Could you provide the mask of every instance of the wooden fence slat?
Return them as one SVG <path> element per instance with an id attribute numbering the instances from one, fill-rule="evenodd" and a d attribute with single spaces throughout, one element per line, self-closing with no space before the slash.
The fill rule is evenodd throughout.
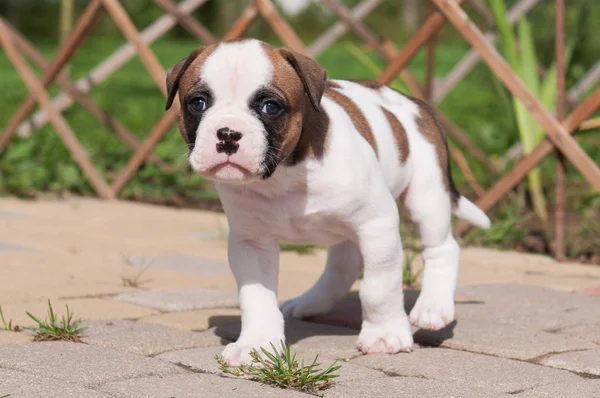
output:
<path id="1" fill-rule="evenodd" d="M 472 47 L 467 53 L 453 68 L 446 76 L 435 83 L 433 94 L 433 103 L 440 103 L 456 85 L 477 65 L 480 60 L 479 54 Z M 519 19 L 523 15 L 535 6 L 541 0 L 520 0 L 517 4 L 513 5 L 507 12 L 507 16 L 510 26 L 513 26 Z M 485 34 L 486 39 L 491 43 L 495 42 L 498 36 L 497 33 L 492 31 Z"/>
<path id="2" fill-rule="evenodd" d="M 107 58 L 92 70 L 84 77 L 75 82 L 76 87 L 82 92 L 88 93 L 93 86 L 103 81 L 115 71 L 120 68 L 137 54 L 135 47 L 128 42 L 114 52 Z M 172 15 L 163 15 L 141 32 L 140 37 L 146 44 L 150 44 L 166 33 L 177 24 L 177 20 Z M 27 136 L 32 132 L 34 127 L 39 128 L 49 121 L 43 111 L 38 111 L 31 118 L 20 124 L 17 131 L 21 136 Z M 62 92 L 53 99 L 53 107 L 61 112 L 73 104 L 73 99 L 66 93 Z M 184 0 L 176 6 L 180 12 L 187 13 L 191 12 L 208 0 Z"/>
<path id="3" fill-rule="evenodd" d="M 1 20 L 0 23 L 0 42 L 8 57 L 14 65 L 27 86 L 31 94 L 38 102 L 41 107 L 47 112 L 52 124 L 73 158 L 79 165 L 100 197 L 107 199 L 114 199 L 113 192 L 93 164 L 86 151 L 79 142 L 77 138 L 67 123 L 63 118 L 56 110 L 52 108 L 50 98 L 43 84 L 36 76 L 14 46 L 10 32 Z"/>
<path id="4" fill-rule="evenodd" d="M 564 261 L 566 257 L 566 245 L 565 241 L 566 235 L 566 162 L 564 156 L 558 151 L 556 151 L 555 178 L 555 207 L 554 214 L 555 218 L 554 239 L 554 256 L 559 261 Z M 565 116 L 566 99 L 565 72 L 564 41 L 565 26 L 564 13 L 564 0 L 555 0 L 555 57 L 557 78 L 556 97 L 556 118 L 561 121 Z"/>
<path id="5" fill-rule="evenodd" d="M 83 43 L 87 37 L 86 33 L 90 25 L 94 20 L 98 21 L 102 14 L 100 12 L 100 0 L 92 0 L 85 9 L 71 32 L 67 37 L 50 66 L 44 71 L 41 79 L 41 83 L 44 89 L 52 83 L 66 63 L 70 60 L 76 51 Z M 31 93 L 22 105 L 18 109 L 5 127 L 2 136 L 0 136 L 0 151 L 4 148 L 11 139 L 18 126 L 34 107 L 36 102 Z"/>
<path id="6" fill-rule="evenodd" d="M 167 96 L 165 82 L 166 74 L 164 69 L 154 54 L 142 39 L 139 32 L 118 0 L 101 0 L 117 26 L 128 40 L 136 49 L 142 62 L 164 96 Z"/>
<path id="7" fill-rule="evenodd" d="M 250 3 L 244 10 L 238 18 L 232 25 L 227 33 L 223 37 L 224 41 L 232 40 L 242 36 L 248 28 L 254 21 L 259 14 L 258 10 L 254 4 Z"/>
<path id="8" fill-rule="evenodd" d="M 270 0 L 255 0 L 255 4 L 261 14 L 269 24 L 277 35 L 284 43 L 288 47 L 293 50 L 306 55 L 310 55 L 306 50 L 303 43 L 289 24 L 279 13 Z"/>
<path id="9" fill-rule="evenodd" d="M 506 62 L 493 47 L 489 45 L 482 33 L 471 21 L 467 14 L 463 11 L 455 0 L 433 0 L 439 9 L 461 34 L 479 53 L 482 58 L 513 95 L 520 99 L 534 118 L 544 129 L 551 140 L 590 183 L 600 192 L 600 168 L 590 158 L 564 128 L 543 106 L 518 77 Z"/>
<path id="10" fill-rule="evenodd" d="M 90 97 L 86 94 L 78 90 L 76 86 L 66 77 L 59 74 L 57 81 L 60 87 L 75 99 L 95 117 L 112 131 L 124 142 L 131 148 L 135 150 L 140 146 L 140 143 L 133 133 L 132 133 L 117 120 L 113 118 Z M 32 44 L 4 19 L 0 17 L 6 27 L 10 30 L 17 48 L 34 61 L 40 68 L 45 69 L 49 67 L 50 63 Z M 173 168 L 154 154 L 148 159 L 157 164 L 166 173 L 172 172 Z"/>
<path id="11" fill-rule="evenodd" d="M 315 58 L 326 49 L 330 47 L 334 43 L 347 31 L 346 24 L 342 21 L 338 21 L 330 28 L 319 36 L 308 48 L 308 52 Z M 383 1 L 381 0 L 364 0 L 351 10 L 350 11 L 350 16 L 354 19 L 362 20 L 365 17 Z"/>
<path id="12" fill-rule="evenodd" d="M 552 153 L 555 148 L 551 141 L 546 137 L 534 150 L 524 157 L 483 195 L 477 200 L 476 204 L 484 211 L 491 209 L 497 203 L 515 186 L 524 179 L 531 170 L 535 167 L 545 158 Z M 578 105 L 562 123 L 565 130 L 572 134 L 577 129 L 579 125 L 593 114 L 600 106 L 600 87 L 597 87 L 579 106 Z M 471 228 L 471 225 L 461 220 L 456 225 L 454 230 L 457 235 L 461 235 Z"/>
<path id="13" fill-rule="evenodd" d="M 203 25 L 190 15 L 179 10 L 176 5 L 169 0 L 154 0 L 155 4 L 156 4 L 165 11 L 175 17 L 179 23 L 187 30 L 191 32 L 202 41 L 207 44 L 215 44 L 217 41 L 210 31 L 203 26 Z"/>

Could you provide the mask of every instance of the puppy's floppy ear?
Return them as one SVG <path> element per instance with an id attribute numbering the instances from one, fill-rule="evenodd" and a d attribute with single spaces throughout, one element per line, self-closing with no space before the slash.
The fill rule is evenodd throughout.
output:
<path id="1" fill-rule="evenodd" d="M 178 62 L 172 67 L 168 69 L 166 79 L 167 97 L 166 106 L 166 110 L 169 110 L 175 98 L 175 96 L 179 88 L 179 83 L 181 78 L 185 72 L 194 60 L 201 54 L 205 47 L 200 47 L 191 52 L 189 56 L 182 59 Z"/>
<path id="2" fill-rule="evenodd" d="M 306 94 L 307 94 L 312 105 L 316 111 L 320 111 L 320 102 L 326 86 L 327 75 L 324 68 L 314 60 L 304 55 L 289 49 L 283 48 L 278 50 L 280 53 L 294 69 L 302 81 Z"/>

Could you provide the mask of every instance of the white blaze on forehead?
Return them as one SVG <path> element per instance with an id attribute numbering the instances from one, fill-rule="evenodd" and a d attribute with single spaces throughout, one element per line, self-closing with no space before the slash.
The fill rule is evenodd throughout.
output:
<path id="1" fill-rule="evenodd" d="M 260 41 L 253 40 L 246 40 L 238 42 L 223 43 L 209 56 L 202 67 L 201 76 L 211 89 L 215 98 L 215 105 L 229 104 L 242 101 L 246 103 L 249 98 L 257 89 L 270 83 L 272 79 L 273 67 L 269 58 L 264 51 Z"/>

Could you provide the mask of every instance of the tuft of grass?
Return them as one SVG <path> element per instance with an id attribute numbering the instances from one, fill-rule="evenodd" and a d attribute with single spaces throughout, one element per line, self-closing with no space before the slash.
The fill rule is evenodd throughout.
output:
<path id="1" fill-rule="evenodd" d="M 252 364 L 235 367 L 230 367 L 219 354 L 215 358 L 221 371 L 236 376 L 249 376 L 253 379 L 262 383 L 290 389 L 312 393 L 329 388 L 332 384 L 332 379 L 340 376 L 333 373 L 342 367 L 336 361 L 324 370 L 319 369 L 318 354 L 310 365 L 305 365 L 303 359 L 300 365 L 296 359 L 296 353 L 291 353 L 290 345 L 281 341 L 281 355 L 271 342 L 271 352 L 261 346 L 260 350 L 264 356 L 257 350 L 253 350 L 250 354 L 252 358 Z"/>
<path id="2" fill-rule="evenodd" d="M 403 270 L 403 284 L 408 287 L 416 287 L 418 279 L 422 271 L 414 272 L 413 271 L 412 265 L 417 255 L 411 254 L 406 254 L 405 259 L 405 266 Z"/>
<path id="3" fill-rule="evenodd" d="M 150 267 L 150 264 L 147 264 L 141 267 L 139 267 L 133 262 L 129 256 L 122 256 L 123 260 L 127 265 L 131 266 L 135 270 L 129 274 L 122 275 L 121 278 L 122 285 L 126 287 L 139 288 L 143 284 L 150 281 L 142 279 L 142 277 L 147 271 Z"/>
<path id="4" fill-rule="evenodd" d="M 2 308 L 0 305 L 0 320 L 2 323 L 2 330 L 6 331 L 19 332 L 23 329 L 20 326 L 12 324 L 12 319 L 7 322 L 6 321 L 3 314 Z M 0 398 L 4 398 L 5 397 L 0 397 Z"/>
<path id="5" fill-rule="evenodd" d="M 280 245 L 280 251 L 288 251 L 288 252 L 292 251 L 297 253 L 301 255 L 310 254 L 314 253 L 315 249 L 317 249 L 317 246 L 315 245 L 293 244 L 291 243 L 280 242 L 279 247 Z"/>
<path id="6" fill-rule="evenodd" d="M 27 311 L 26 314 L 38 325 L 33 327 L 27 328 L 35 333 L 34 341 L 56 341 L 58 340 L 76 342 L 81 342 L 81 338 L 87 327 L 80 326 L 83 321 L 81 318 L 73 319 L 73 315 L 70 311 L 68 305 L 66 305 L 66 315 L 59 318 L 56 315 L 53 310 L 50 300 L 48 300 L 48 318 L 43 322 Z"/>

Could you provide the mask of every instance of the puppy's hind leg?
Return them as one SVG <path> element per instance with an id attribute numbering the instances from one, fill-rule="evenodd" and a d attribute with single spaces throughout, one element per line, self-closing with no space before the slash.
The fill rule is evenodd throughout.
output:
<path id="1" fill-rule="evenodd" d="M 416 182 L 410 186 L 405 201 L 414 222 L 419 226 L 423 250 L 424 269 L 421 293 L 409 317 L 412 324 L 425 329 L 436 330 L 444 327 L 454 320 L 454 298 L 459 266 L 459 247 L 452 234 L 451 217 L 451 200 L 449 194 L 440 183 L 422 183 Z"/>
<path id="2" fill-rule="evenodd" d="M 358 276 L 363 267 L 362 257 L 359 249 L 357 245 L 348 241 L 334 245 L 329 248 L 327 262 L 325 270 L 314 286 L 302 295 L 286 302 L 282 305 L 281 309 L 285 317 L 300 318 L 324 314 L 328 313 L 338 301 L 343 299 Z"/>

